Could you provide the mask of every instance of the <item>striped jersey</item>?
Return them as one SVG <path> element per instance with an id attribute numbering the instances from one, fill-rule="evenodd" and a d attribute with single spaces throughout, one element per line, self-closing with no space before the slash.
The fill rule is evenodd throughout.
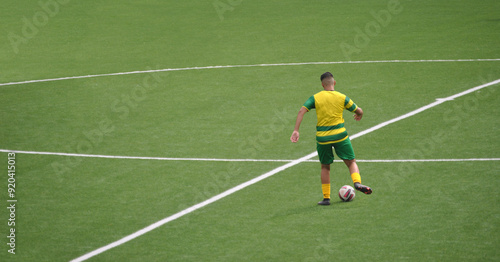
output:
<path id="1" fill-rule="evenodd" d="M 316 139 L 319 144 L 327 144 L 340 142 L 348 138 L 348 134 L 344 126 L 343 110 L 346 109 L 352 112 L 356 111 L 358 107 L 348 96 L 336 91 L 328 91 L 324 90 L 312 96 L 302 105 L 309 111 L 314 108 L 316 111 L 317 116 Z"/>

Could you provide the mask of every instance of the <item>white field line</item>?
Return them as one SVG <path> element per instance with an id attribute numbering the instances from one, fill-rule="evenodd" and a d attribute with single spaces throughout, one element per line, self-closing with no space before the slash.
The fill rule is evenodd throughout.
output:
<path id="1" fill-rule="evenodd" d="M 86 260 L 99 254 L 125 243 L 151 231 L 163 225 L 183 216 L 208 205 L 234 193 L 278 173 L 296 165 L 306 161 L 313 157 L 318 155 L 316 151 L 305 156 L 283 165 L 246 182 L 225 191 L 204 201 L 163 219 L 153 224 L 125 237 L 72 260 L 70 262 L 78 262 Z M 420 108 L 402 116 L 385 122 L 369 129 L 351 136 L 351 140 L 379 129 L 387 125 L 407 118 L 445 102 L 466 94 L 470 93 L 469 90 L 476 90 L 500 83 L 500 78 L 494 81 L 468 90 L 444 99 L 439 99 L 437 103 L 435 102 Z"/>
<path id="2" fill-rule="evenodd" d="M 0 149 L 0 152 L 25 154 L 44 155 L 68 156 L 75 157 L 99 158 L 120 159 L 127 159 L 150 160 L 177 161 L 204 161 L 227 162 L 291 162 L 294 160 L 282 160 L 260 159 L 232 159 L 210 158 L 186 158 L 164 157 L 152 157 L 130 156 L 122 156 L 108 155 L 86 154 L 67 153 L 57 152 L 50 152 L 28 151 L 12 150 L 4 149 Z"/>
<path id="3" fill-rule="evenodd" d="M 417 114 L 421 112 L 436 106 L 447 101 L 450 101 L 454 99 L 489 86 L 494 85 L 500 83 L 500 79 L 475 87 L 454 95 L 444 98 L 437 98 L 436 101 L 413 111 L 385 122 L 384 122 L 373 127 L 363 131 L 350 136 L 351 139 L 365 135 L 381 128 L 390 124 L 412 116 Z"/>
<path id="4" fill-rule="evenodd" d="M 62 153 L 58 152 L 50 152 L 28 151 L 1 149 L 0 152 L 9 153 L 43 155 L 67 156 L 74 157 L 98 158 L 119 159 L 142 160 L 180 161 L 200 161 L 223 162 L 270 162 L 289 163 L 295 161 L 290 159 L 235 159 L 213 158 L 183 158 L 161 157 L 150 157 L 128 156 L 101 155 L 85 154 Z M 459 162 L 482 161 L 500 161 L 500 158 L 468 158 L 464 159 L 357 159 L 356 162 L 377 163 L 384 163 L 407 162 Z M 302 162 L 319 163 L 319 160 L 307 160 Z M 336 160 L 333 162 L 342 162 L 342 160 Z"/>
<path id="5" fill-rule="evenodd" d="M 210 204 L 236 192 L 271 176 L 288 168 L 303 162 L 312 157 L 312 153 L 303 157 L 281 166 L 268 172 L 219 194 L 202 202 L 181 211 L 175 214 L 161 220 L 153 224 L 121 239 L 93 251 L 75 259 L 71 260 L 71 262 L 77 262 L 86 260 L 110 249 L 125 243 L 131 240 L 157 228 L 165 224 L 190 213 L 198 209 Z"/>
<path id="6" fill-rule="evenodd" d="M 75 79 L 94 78 L 99 77 L 123 75 L 140 74 L 162 72 L 195 70 L 218 69 L 231 68 L 254 67 L 290 66 L 313 65 L 347 64 L 359 64 L 382 63 L 426 63 L 449 62 L 483 62 L 500 61 L 499 57 L 494 59 L 456 59 L 416 60 L 384 60 L 362 61 L 342 61 L 320 62 L 308 62 L 286 63 L 259 64 L 249 65 L 226 65 L 212 66 L 196 67 L 174 68 L 156 69 L 136 71 L 112 73 L 98 74 L 55 78 L 34 80 L 29 80 L 16 82 L 0 83 L 0 86 L 7 86 L 25 84 L 45 82 L 50 82 Z"/>
<path id="7" fill-rule="evenodd" d="M 460 162 L 481 161 L 500 161 L 500 158 L 469 158 L 467 159 L 399 159 L 377 160 L 360 160 L 356 159 L 356 162 L 375 163 L 387 163 L 408 162 Z M 317 161 L 313 161 L 309 160 L 306 162 L 318 162 L 319 164 L 319 160 Z M 343 162 L 340 160 L 336 160 L 336 162 Z"/>

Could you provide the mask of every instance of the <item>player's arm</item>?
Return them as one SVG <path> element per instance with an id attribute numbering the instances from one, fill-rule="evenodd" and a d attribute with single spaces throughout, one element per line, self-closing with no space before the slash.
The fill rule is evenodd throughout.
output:
<path id="1" fill-rule="evenodd" d="M 304 107 L 300 107 L 302 108 L 300 109 L 297 116 L 295 125 L 294 130 L 290 138 L 291 142 L 296 143 L 299 139 L 299 129 L 304 116 L 308 111 L 308 109 Z"/>
<path id="2" fill-rule="evenodd" d="M 362 119 L 363 115 L 363 110 L 354 103 L 350 98 L 346 96 L 345 99 L 344 106 L 348 111 L 353 112 L 355 113 L 354 118 L 356 121 L 360 121 Z"/>
<path id="3" fill-rule="evenodd" d="M 354 118 L 356 121 L 360 121 L 362 119 L 363 115 L 363 111 L 360 107 L 356 107 L 358 108 L 353 112 L 355 113 Z"/>

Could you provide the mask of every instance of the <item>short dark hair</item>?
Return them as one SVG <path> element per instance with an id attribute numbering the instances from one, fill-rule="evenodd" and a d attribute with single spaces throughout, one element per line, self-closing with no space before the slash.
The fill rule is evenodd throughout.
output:
<path id="1" fill-rule="evenodd" d="M 328 72 L 326 72 L 322 74 L 320 78 L 321 81 L 323 81 L 323 79 L 327 78 L 331 78 L 329 77 L 333 78 L 333 77 L 332 73 Z"/>

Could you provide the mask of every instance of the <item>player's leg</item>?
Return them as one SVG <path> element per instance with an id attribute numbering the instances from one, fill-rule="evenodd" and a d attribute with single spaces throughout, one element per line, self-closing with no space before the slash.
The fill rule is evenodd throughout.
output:
<path id="1" fill-rule="evenodd" d="M 333 163 L 334 156 L 333 155 L 332 144 L 327 145 L 323 145 L 317 144 L 317 150 L 320 162 L 321 162 L 321 180 L 322 186 L 323 200 L 317 203 L 320 205 L 330 205 L 331 184 L 330 183 L 330 164 Z"/>
<path id="2" fill-rule="evenodd" d="M 331 190 L 330 177 L 330 164 L 326 165 L 325 164 L 321 164 L 321 179 L 322 187 L 323 199 L 330 199 Z"/>
<path id="3" fill-rule="evenodd" d="M 370 187 L 362 185 L 361 183 L 361 179 L 358 166 L 355 159 L 347 160 L 348 159 L 343 159 L 344 162 L 349 169 L 351 176 L 355 189 L 362 192 L 366 194 L 370 194 L 372 193 L 372 189 Z"/>
<path id="4" fill-rule="evenodd" d="M 369 187 L 365 186 L 361 184 L 361 178 L 359 168 L 356 162 L 353 148 L 349 138 L 348 138 L 343 141 L 334 144 L 335 151 L 339 157 L 339 158 L 343 159 L 344 162 L 348 168 L 355 188 L 356 189 L 366 194 L 371 194 L 373 190 Z"/>
<path id="5" fill-rule="evenodd" d="M 328 165 L 321 164 L 321 180 L 322 184 L 330 184 L 330 167 L 329 163 Z"/>
<path id="6" fill-rule="evenodd" d="M 343 161 L 346 165 L 348 168 L 351 175 L 351 177 L 353 181 L 353 183 L 361 183 L 361 179 L 359 169 L 358 167 L 355 159 L 343 159 Z"/>

